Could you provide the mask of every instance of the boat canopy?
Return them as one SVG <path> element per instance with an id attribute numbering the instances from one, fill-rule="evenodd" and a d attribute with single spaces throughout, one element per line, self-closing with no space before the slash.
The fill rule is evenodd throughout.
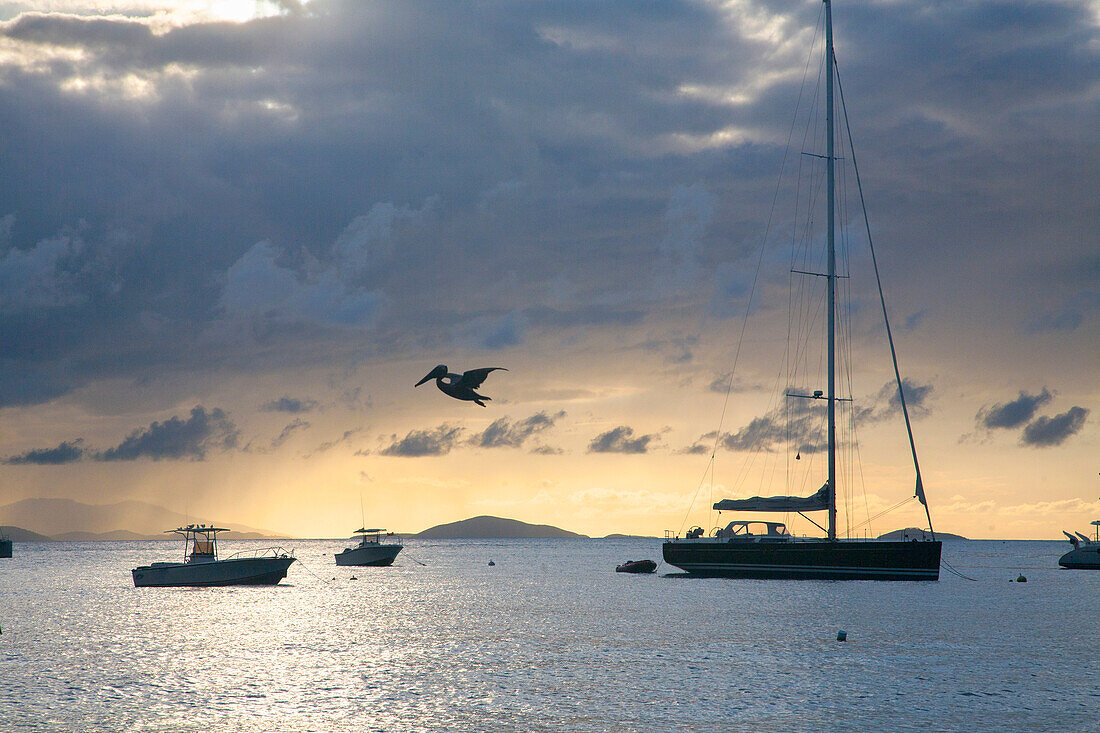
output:
<path id="1" fill-rule="evenodd" d="M 829 508 L 829 488 L 826 482 L 814 495 L 807 497 L 792 496 L 754 497 L 743 499 L 725 499 L 713 504 L 713 509 L 719 511 L 730 510 L 779 512 L 793 511 L 797 512 L 825 510 Z"/>
<path id="2" fill-rule="evenodd" d="M 230 531 L 229 529 L 205 525 L 197 525 L 191 524 L 184 527 L 165 531 L 165 533 L 174 533 L 185 534 L 202 533 L 206 534 L 213 533 Z"/>

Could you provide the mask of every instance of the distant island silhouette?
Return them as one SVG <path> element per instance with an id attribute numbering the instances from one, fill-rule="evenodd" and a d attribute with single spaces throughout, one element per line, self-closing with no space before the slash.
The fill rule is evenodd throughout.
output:
<path id="1" fill-rule="evenodd" d="M 87 504 L 69 499 L 32 498 L 0 506 L 0 522 L 14 530 L 9 534 L 14 541 L 42 541 L 51 540 L 74 541 L 170 539 L 163 531 L 192 523 L 215 524 L 211 519 L 182 514 L 157 505 L 139 501 L 125 501 L 109 504 Z M 251 539 L 282 538 L 286 535 L 235 523 L 216 523 L 220 527 L 225 527 L 232 531 L 222 534 L 221 539 Z M 24 540 L 16 534 L 29 533 Z"/>
<path id="2" fill-rule="evenodd" d="M 17 526 L 5 525 L 0 525 L 0 534 L 15 542 L 43 542 L 52 541 L 52 537 L 34 532 Z"/>
<path id="3" fill-rule="evenodd" d="M 931 535 L 925 530 L 911 527 L 909 528 L 899 529 L 878 536 L 878 539 L 888 540 L 911 539 L 923 539 L 925 536 L 931 539 Z M 941 540 L 967 540 L 968 538 L 959 535 L 943 532 L 936 532 L 936 539 Z"/>
<path id="4" fill-rule="evenodd" d="M 535 525 L 512 519 L 489 516 L 479 516 L 463 520 L 435 526 L 411 536 L 427 539 L 498 539 L 531 538 L 543 539 L 550 538 L 587 538 L 587 535 L 578 534 L 548 525 Z"/>

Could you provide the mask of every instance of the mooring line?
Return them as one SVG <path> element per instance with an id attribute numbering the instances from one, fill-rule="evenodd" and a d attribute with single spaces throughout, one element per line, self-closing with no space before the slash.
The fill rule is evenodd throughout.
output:
<path id="1" fill-rule="evenodd" d="M 296 558 L 296 559 L 302 567 L 304 569 L 311 575 L 318 580 L 327 583 L 334 582 L 335 578 L 330 579 L 326 579 L 322 577 L 313 571 L 305 564 L 301 558 Z"/>

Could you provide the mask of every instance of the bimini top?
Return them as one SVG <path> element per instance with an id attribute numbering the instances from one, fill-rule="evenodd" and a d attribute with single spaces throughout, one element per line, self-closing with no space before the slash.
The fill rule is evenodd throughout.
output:
<path id="1" fill-rule="evenodd" d="M 186 534 L 199 532 L 200 533 L 213 533 L 231 531 L 226 528 L 220 528 L 212 526 L 191 524 L 184 527 L 165 531 L 165 533 L 178 533 L 186 535 Z"/>
<path id="2" fill-rule="evenodd" d="M 356 534 L 372 534 L 381 533 L 387 531 L 384 529 L 368 529 L 360 528 L 353 533 Z"/>
<path id="3" fill-rule="evenodd" d="M 814 495 L 807 497 L 790 496 L 754 497 L 743 499 L 725 499 L 713 504 L 713 509 L 718 511 L 729 510 L 782 512 L 791 511 L 799 512 L 825 510 L 829 508 L 829 488 L 826 482 Z"/>

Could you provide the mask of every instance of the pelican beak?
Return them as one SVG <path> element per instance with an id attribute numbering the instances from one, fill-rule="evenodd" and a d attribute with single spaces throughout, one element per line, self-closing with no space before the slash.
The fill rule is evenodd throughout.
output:
<path id="1" fill-rule="evenodd" d="M 432 379 L 443 377 L 447 374 L 447 367 L 441 364 L 432 369 L 432 370 L 415 385 L 417 387 Z"/>

